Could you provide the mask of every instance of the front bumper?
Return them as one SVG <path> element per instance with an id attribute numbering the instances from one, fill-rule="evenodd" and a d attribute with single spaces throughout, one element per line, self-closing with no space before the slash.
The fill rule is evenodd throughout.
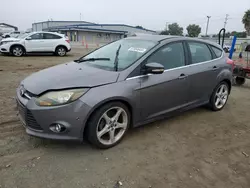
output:
<path id="1" fill-rule="evenodd" d="M 10 46 L 7 42 L 7 44 L 1 44 L 0 47 L 0 52 L 3 53 L 9 53 L 9 50 Z"/>
<path id="2" fill-rule="evenodd" d="M 19 89 L 17 89 L 17 95 L 16 97 L 19 114 L 20 119 L 24 126 L 27 134 L 37 137 L 45 138 L 49 139 L 66 140 L 78 140 L 83 141 L 83 133 L 86 121 L 91 108 L 80 100 L 77 100 L 71 103 L 64 105 L 53 107 L 41 107 L 36 105 L 35 101 L 35 97 L 28 98 L 23 95 L 20 95 Z M 59 123 L 65 126 L 66 130 L 62 132 L 58 133 L 55 132 L 50 129 L 51 126 Z"/>

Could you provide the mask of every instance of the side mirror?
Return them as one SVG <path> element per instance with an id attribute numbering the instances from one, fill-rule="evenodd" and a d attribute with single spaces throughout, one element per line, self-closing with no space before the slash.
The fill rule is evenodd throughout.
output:
<path id="1" fill-rule="evenodd" d="M 152 62 L 154 63 L 149 63 L 145 64 L 144 69 L 144 74 L 162 74 L 164 71 L 165 70 L 163 65 L 158 63 Z"/>
<path id="2" fill-rule="evenodd" d="M 25 41 L 26 40 L 32 40 L 32 38 L 30 37 L 26 37 Z"/>

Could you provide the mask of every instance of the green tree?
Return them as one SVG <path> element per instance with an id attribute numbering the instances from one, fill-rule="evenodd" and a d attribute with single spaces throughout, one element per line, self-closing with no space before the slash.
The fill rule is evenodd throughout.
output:
<path id="1" fill-rule="evenodd" d="M 189 25 L 188 25 L 186 29 L 187 29 L 188 35 L 190 37 L 198 37 L 198 36 L 201 32 L 201 27 L 199 25 L 191 24 Z"/>
<path id="2" fill-rule="evenodd" d="M 166 29 L 160 32 L 162 33 L 159 34 L 164 35 L 169 35 L 169 31 Z"/>
<path id="3" fill-rule="evenodd" d="M 242 23 L 243 23 L 246 30 L 248 36 L 250 36 L 250 9 L 248 9 L 245 13 L 242 19 Z"/>
<path id="4" fill-rule="evenodd" d="M 247 33 L 245 32 L 241 32 L 233 31 L 232 33 L 231 31 L 231 36 L 236 36 L 240 38 L 246 38 L 247 37 Z"/>
<path id="5" fill-rule="evenodd" d="M 168 31 L 170 35 L 183 35 L 183 28 L 181 27 L 176 23 L 171 23 L 173 24 L 169 24 L 168 27 Z"/>

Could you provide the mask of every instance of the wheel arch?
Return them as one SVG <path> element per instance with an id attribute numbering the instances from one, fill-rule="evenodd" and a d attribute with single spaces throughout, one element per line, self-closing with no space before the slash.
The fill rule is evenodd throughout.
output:
<path id="1" fill-rule="evenodd" d="M 228 84 L 229 88 L 229 93 L 231 92 L 232 84 L 232 73 L 229 69 L 225 69 L 223 70 L 218 74 L 217 79 L 218 83 L 217 81 L 218 84 L 224 81 L 225 82 Z"/>
<path id="2" fill-rule="evenodd" d="M 68 52 L 68 48 L 64 45 L 62 44 L 60 44 L 56 46 L 54 51 L 56 52 L 57 48 L 62 47 L 64 47 L 66 51 L 67 52 Z"/>
<path id="3" fill-rule="evenodd" d="M 228 84 L 229 88 L 229 94 L 230 94 L 232 86 L 232 81 L 231 83 L 230 79 L 224 79 L 220 82 L 226 82 Z"/>
<path id="4" fill-rule="evenodd" d="M 84 126 L 83 127 L 82 132 L 84 135 L 87 131 L 86 132 L 88 122 L 94 113 L 103 106 L 109 103 L 114 102 L 120 102 L 124 104 L 128 109 L 130 113 L 130 119 L 131 117 L 130 126 L 131 128 L 133 125 L 133 119 L 134 115 L 133 114 L 134 112 L 132 104 L 125 98 L 121 97 L 117 97 L 115 98 L 110 98 L 103 101 L 102 101 L 94 106 L 88 114 L 84 122 Z"/>
<path id="5" fill-rule="evenodd" d="M 21 46 L 23 49 L 25 54 L 26 52 L 26 48 L 21 44 L 12 44 L 9 49 L 10 49 L 10 53 L 11 52 L 13 47 L 16 46 Z"/>

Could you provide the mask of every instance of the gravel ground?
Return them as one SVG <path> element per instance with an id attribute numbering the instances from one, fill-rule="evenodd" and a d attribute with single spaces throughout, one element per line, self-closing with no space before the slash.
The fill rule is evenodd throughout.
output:
<path id="1" fill-rule="evenodd" d="M 18 58 L 0 55 L 0 188 L 70 188 L 114 187 L 135 188 L 148 188 L 183 187 L 198 188 L 204 187 L 229 188 L 250 188 L 250 141 L 249 137 L 250 129 L 250 118 L 248 110 L 250 106 L 250 82 L 241 87 L 233 87 L 228 103 L 221 112 L 212 112 L 203 107 L 192 110 L 170 119 L 155 122 L 129 131 L 124 140 L 116 147 L 106 150 L 98 150 L 85 143 L 44 140 L 28 136 L 18 119 L 15 109 L 15 89 L 21 80 L 33 72 L 48 67 L 75 59 L 87 52 L 79 48 L 74 50 L 66 57 L 57 57 L 49 55 L 35 55 Z"/>

